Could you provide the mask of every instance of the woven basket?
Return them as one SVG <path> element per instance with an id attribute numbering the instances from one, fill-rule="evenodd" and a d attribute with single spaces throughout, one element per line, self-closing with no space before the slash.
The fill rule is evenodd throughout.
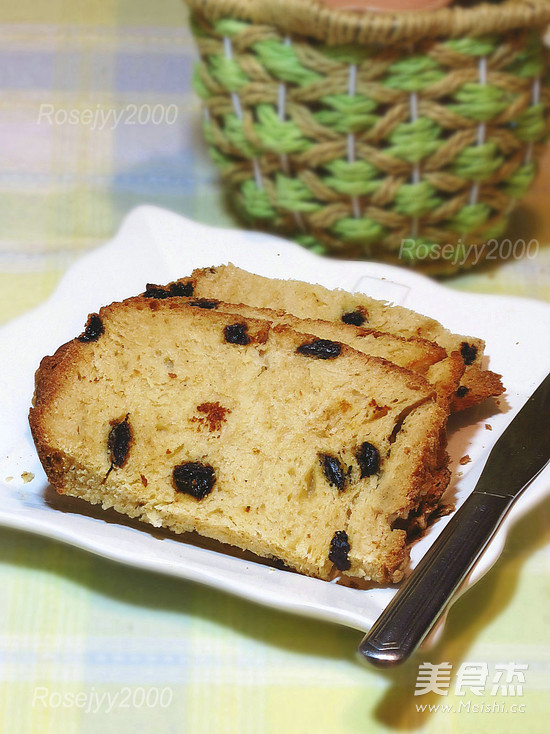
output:
<path id="1" fill-rule="evenodd" d="M 533 181 L 541 146 L 549 127 L 548 55 L 542 36 L 550 20 L 549 0 L 505 0 L 499 3 L 458 5 L 432 12 L 364 14 L 331 10 L 315 0 L 186 0 L 191 9 L 192 26 L 201 58 L 195 73 L 195 87 L 205 105 L 205 135 L 235 204 L 250 226 L 281 233 L 319 252 L 343 257 L 376 259 L 414 265 L 439 273 L 469 264 L 456 255 L 469 244 L 486 242 L 503 234 L 509 214 Z"/>

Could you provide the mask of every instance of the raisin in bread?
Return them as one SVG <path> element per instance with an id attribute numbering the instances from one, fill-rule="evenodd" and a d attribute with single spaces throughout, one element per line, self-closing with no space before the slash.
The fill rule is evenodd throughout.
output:
<path id="1" fill-rule="evenodd" d="M 329 321 L 298 318 L 284 311 L 264 308 L 258 308 L 243 304 L 233 304 L 213 299 L 202 299 L 191 296 L 186 299 L 189 304 L 195 307 L 239 315 L 246 318 L 265 319 L 276 325 L 288 325 L 297 332 L 310 334 L 320 338 L 344 343 L 360 352 L 385 359 L 395 364 L 423 375 L 434 386 L 439 404 L 447 411 L 459 385 L 464 371 L 464 363 L 459 353 L 455 352 L 450 355 L 440 346 L 419 337 L 404 337 L 346 324 L 339 324 Z M 167 294 L 177 283 L 171 283 L 165 286 L 149 285 L 149 290 L 160 294 L 163 288 Z"/>
<path id="2" fill-rule="evenodd" d="M 115 303 L 90 316 L 83 334 L 41 361 L 29 420 L 37 450 L 50 481 L 58 491 L 180 533 L 191 530 L 267 557 L 277 557 L 300 572 L 328 580 L 339 573 L 380 582 L 399 581 L 408 560 L 407 527 L 435 509 L 448 480 L 444 430 L 447 414 L 436 402 L 433 388 L 423 377 L 378 358 L 366 356 L 341 343 L 299 333 L 285 325 L 192 307 L 181 298 L 138 297 Z"/>
<path id="3" fill-rule="evenodd" d="M 435 320 L 400 306 L 390 305 L 357 292 L 352 294 L 339 289 L 333 290 L 299 281 L 271 279 L 253 274 L 229 264 L 195 271 L 191 277 L 180 282 L 196 296 L 208 299 L 213 298 L 236 303 L 245 302 L 252 306 L 282 309 L 301 318 L 321 319 L 356 325 L 366 325 L 370 328 L 406 337 L 418 336 L 437 343 L 450 354 L 457 351 L 461 354 L 466 370 L 462 381 L 454 396 L 452 408 L 456 411 L 478 404 L 487 398 L 501 394 L 504 390 L 498 375 L 482 367 L 484 343 L 481 339 L 454 334 Z"/>

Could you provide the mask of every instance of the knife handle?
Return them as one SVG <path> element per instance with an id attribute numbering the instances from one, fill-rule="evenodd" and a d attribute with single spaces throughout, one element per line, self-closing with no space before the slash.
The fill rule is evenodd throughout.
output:
<path id="1" fill-rule="evenodd" d="M 405 661 L 426 636 L 450 599 L 489 541 L 512 502 L 510 497 L 477 492 L 473 492 L 456 513 L 387 607 L 361 642 L 358 654 L 379 667 L 390 667 Z"/>

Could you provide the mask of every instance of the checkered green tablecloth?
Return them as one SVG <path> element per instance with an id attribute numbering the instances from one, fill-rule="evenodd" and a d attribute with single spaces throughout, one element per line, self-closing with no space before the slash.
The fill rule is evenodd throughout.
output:
<path id="1" fill-rule="evenodd" d="M 515 525 L 498 565 L 453 607 L 439 645 L 391 673 L 359 667 L 353 657 L 360 635 L 354 631 L 277 612 L 193 584 L 123 567 L 64 545 L 23 533 L 0 528 L 0 732 L 43 734 L 151 732 L 258 734 L 358 734 L 389 731 L 546 733 L 550 713 L 549 502 L 545 503 Z M 179 0 L 4 0 L 0 12 L 0 322 L 7 321 L 44 300 L 72 261 L 113 236 L 126 212 L 141 203 L 154 203 L 211 224 L 238 226 L 227 209 L 201 137 L 199 107 L 189 85 L 194 52 L 185 9 Z M 516 235 L 541 237 L 537 259 L 506 263 L 493 270 L 454 277 L 448 285 L 465 290 L 513 294 L 550 300 L 550 229 L 545 204 L 547 185 L 544 178 L 514 221 Z M 420 662 L 451 670 L 441 692 L 414 696 Z M 118 124 L 95 117 L 99 108 L 134 117 L 135 124 Z M 498 666 L 517 665 L 512 689 L 504 688 L 507 673 Z M 145 117 L 155 109 L 165 111 L 155 123 Z M 439 710 L 417 710 L 422 705 L 440 706 Z"/>

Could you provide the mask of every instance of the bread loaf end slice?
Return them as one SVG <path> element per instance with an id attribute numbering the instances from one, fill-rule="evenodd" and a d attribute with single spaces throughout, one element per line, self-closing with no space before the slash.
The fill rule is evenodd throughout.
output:
<path id="1" fill-rule="evenodd" d="M 446 414 L 437 404 L 433 387 L 421 376 L 341 344 L 258 319 L 194 308 L 179 298 L 136 297 L 104 308 L 90 317 L 83 333 L 41 362 L 29 421 L 37 449 L 50 482 L 58 491 L 180 533 L 190 530 L 269 558 L 278 558 L 299 572 L 327 580 L 339 573 L 383 582 L 400 580 L 408 558 L 406 533 L 401 524 L 434 509 L 445 487 L 446 462 L 444 430 Z"/>

